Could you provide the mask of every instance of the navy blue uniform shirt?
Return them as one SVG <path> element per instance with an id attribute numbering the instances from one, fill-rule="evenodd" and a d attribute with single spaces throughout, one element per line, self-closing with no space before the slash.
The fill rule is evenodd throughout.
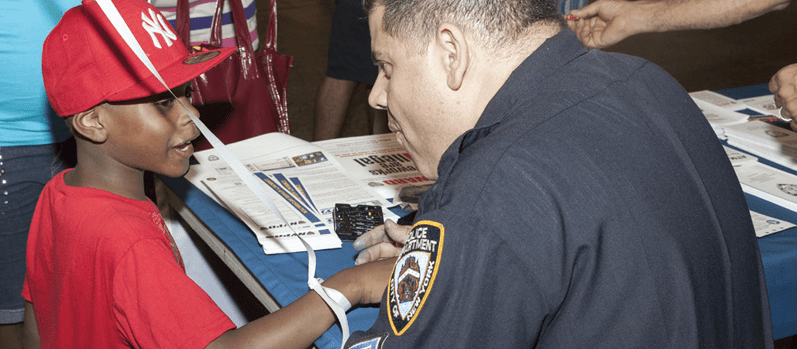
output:
<path id="1" fill-rule="evenodd" d="M 643 59 L 598 51 L 587 51 L 570 30 L 565 30 L 544 43 L 517 68 L 487 106 L 475 128 L 458 138 L 441 158 L 437 183 L 422 197 L 412 233 L 397 262 L 378 319 L 370 331 L 355 333 L 348 344 L 352 348 L 772 348 L 772 334 L 762 265 L 747 205 L 734 171 L 710 126 L 684 89 L 662 69 Z"/>

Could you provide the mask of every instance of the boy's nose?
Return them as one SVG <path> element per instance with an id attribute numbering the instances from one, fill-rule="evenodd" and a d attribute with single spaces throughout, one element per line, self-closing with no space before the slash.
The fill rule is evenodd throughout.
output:
<path id="1" fill-rule="evenodd" d="M 192 104 L 190 99 L 186 97 L 182 97 L 180 98 L 179 98 L 183 105 L 185 105 L 188 110 L 189 111 L 198 118 L 202 117 L 201 116 L 197 109 Z M 182 120 L 181 118 L 181 123 L 187 123 L 192 121 L 190 117 L 188 112 L 184 110 L 185 111 L 181 114 L 183 118 Z"/>

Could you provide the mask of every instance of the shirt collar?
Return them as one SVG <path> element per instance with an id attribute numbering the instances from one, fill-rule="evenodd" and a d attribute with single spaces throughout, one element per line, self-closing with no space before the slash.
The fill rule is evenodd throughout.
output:
<path id="1" fill-rule="evenodd" d="M 488 104 L 475 126 L 474 130 L 491 126 L 501 121 L 507 114 L 518 99 L 534 94 L 540 84 L 558 69 L 580 56 L 587 53 L 587 49 L 570 29 L 564 29 L 554 36 L 548 39 L 518 66 Z"/>
<path id="2" fill-rule="evenodd" d="M 535 93 L 541 83 L 557 70 L 588 51 L 570 29 L 565 29 L 547 40 L 518 66 L 488 104 L 474 127 L 467 131 L 456 140 L 443 155 L 438 167 L 438 172 L 440 176 L 448 172 L 462 150 L 490 134 L 493 129 L 510 113 L 514 104 L 521 98 L 527 98 Z"/>

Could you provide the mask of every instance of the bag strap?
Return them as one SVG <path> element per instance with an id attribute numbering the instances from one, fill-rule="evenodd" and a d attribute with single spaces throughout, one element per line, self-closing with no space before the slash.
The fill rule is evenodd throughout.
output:
<path id="1" fill-rule="evenodd" d="M 245 12 L 243 7 L 242 0 L 217 0 L 219 3 L 225 1 L 229 3 L 233 20 L 233 22 L 236 34 L 236 42 L 240 49 L 246 49 L 253 54 L 254 50 L 252 43 L 251 36 L 247 22 Z M 221 32 L 221 27 L 219 24 L 219 35 Z"/>
<path id="2" fill-rule="evenodd" d="M 214 46 L 221 47 L 222 45 L 222 19 L 224 0 L 217 0 L 215 9 L 210 30 L 211 35 L 209 40 L 209 44 Z"/>
<path id="3" fill-rule="evenodd" d="M 231 13 L 236 35 L 236 44 L 240 50 L 246 50 L 253 52 L 252 42 L 243 6 L 241 0 L 217 0 L 211 28 L 211 33 L 210 44 L 218 47 L 222 47 L 222 20 L 223 6 L 225 1 L 229 3 Z"/>
<path id="4" fill-rule="evenodd" d="M 211 28 L 211 33 L 210 44 L 218 47 L 222 47 L 222 20 L 223 6 L 225 1 L 229 3 L 236 35 L 236 44 L 238 47 L 242 72 L 245 79 L 256 79 L 261 77 L 260 70 L 256 64 L 254 51 L 251 38 L 248 27 L 245 14 L 241 0 L 216 0 L 216 7 Z"/>
<path id="5" fill-rule="evenodd" d="M 190 19 L 189 0 L 178 0 L 177 4 L 175 24 L 175 29 L 179 38 L 180 38 L 186 48 L 188 47 L 190 52 Z"/>
<path id="6" fill-rule="evenodd" d="M 277 5 L 276 0 L 270 0 L 270 5 L 269 7 L 270 15 L 265 37 L 261 39 L 265 42 L 265 48 L 277 52 Z"/>
<path id="7" fill-rule="evenodd" d="M 222 18 L 224 3 L 225 1 L 229 2 L 236 34 L 236 45 L 242 50 L 248 48 L 250 52 L 254 52 L 254 50 L 243 6 L 241 0 L 217 0 L 210 30 L 211 34 L 209 44 L 218 47 L 222 47 Z M 177 33 L 186 47 L 190 47 L 190 6 L 188 0 L 178 0 L 176 10 L 176 21 L 175 25 Z M 270 16 L 267 28 L 265 42 L 267 47 L 276 51 L 276 42 L 277 20 L 276 13 L 277 9 L 276 4 L 276 0 L 270 0 Z"/>

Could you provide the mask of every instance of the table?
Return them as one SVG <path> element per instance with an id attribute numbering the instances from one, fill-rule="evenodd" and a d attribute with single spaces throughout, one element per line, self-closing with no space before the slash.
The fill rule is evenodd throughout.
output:
<path id="1" fill-rule="evenodd" d="M 779 339 L 797 334 L 797 227 L 758 239 L 759 246 L 764 267 L 770 305 L 774 338 Z M 794 223 L 797 223 L 797 212 L 791 211 L 750 195 L 746 194 L 748 205 L 751 210 Z M 770 94 L 767 83 L 748 86 L 714 91 L 734 99 L 741 99 Z M 797 171 L 785 167 L 762 158 L 758 158 L 760 162 L 796 175 Z"/>
<path id="2" fill-rule="evenodd" d="M 309 291 L 307 284 L 307 253 L 299 253 L 266 255 L 255 237 L 245 225 L 212 199 L 184 178 L 172 178 L 158 176 L 167 188 L 166 192 L 169 204 L 219 257 L 266 308 L 270 313 L 294 301 Z M 326 278 L 343 269 L 353 266 L 357 251 L 352 248 L 352 242 L 343 241 L 342 249 L 316 251 L 317 261 L 316 277 Z M 378 314 L 378 307 L 359 307 L 347 312 L 351 332 L 365 330 L 372 326 Z M 341 328 L 336 324 L 322 335 L 314 344 L 319 348 L 341 348 Z"/>
<path id="3" fill-rule="evenodd" d="M 160 177 L 169 190 L 168 199 L 171 205 L 192 228 L 229 267 L 269 311 L 275 311 L 282 305 L 292 302 L 307 292 L 307 255 L 303 253 L 265 255 L 256 239 L 246 226 L 217 203 L 185 179 Z M 764 266 L 772 317 L 774 339 L 780 339 L 797 334 L 797 227 L 758 239 Z M 339 270 L 353 266 L 356 253 L 349 242 L 344 241 L 342 249 L 316 251 L 318 259 L 317 277 L 327 278 Z M 797 223 L 797 213 L 747 194 L 748 205 L 751 209 L 779 219 Z M 376 307 L 354 308 L 348 315 L 351 332 L 368 329 L 375 321 L 378 311 Z M 716 91 L 732 98 L 737 99 L 769 94 L 766 84 Z M 341 339 L 340 327 L 336 324 L 314 343 L 318 348 L 339 348 Z M 797 172 L 762 159 L 766 164 L 797 174 Z"/>

